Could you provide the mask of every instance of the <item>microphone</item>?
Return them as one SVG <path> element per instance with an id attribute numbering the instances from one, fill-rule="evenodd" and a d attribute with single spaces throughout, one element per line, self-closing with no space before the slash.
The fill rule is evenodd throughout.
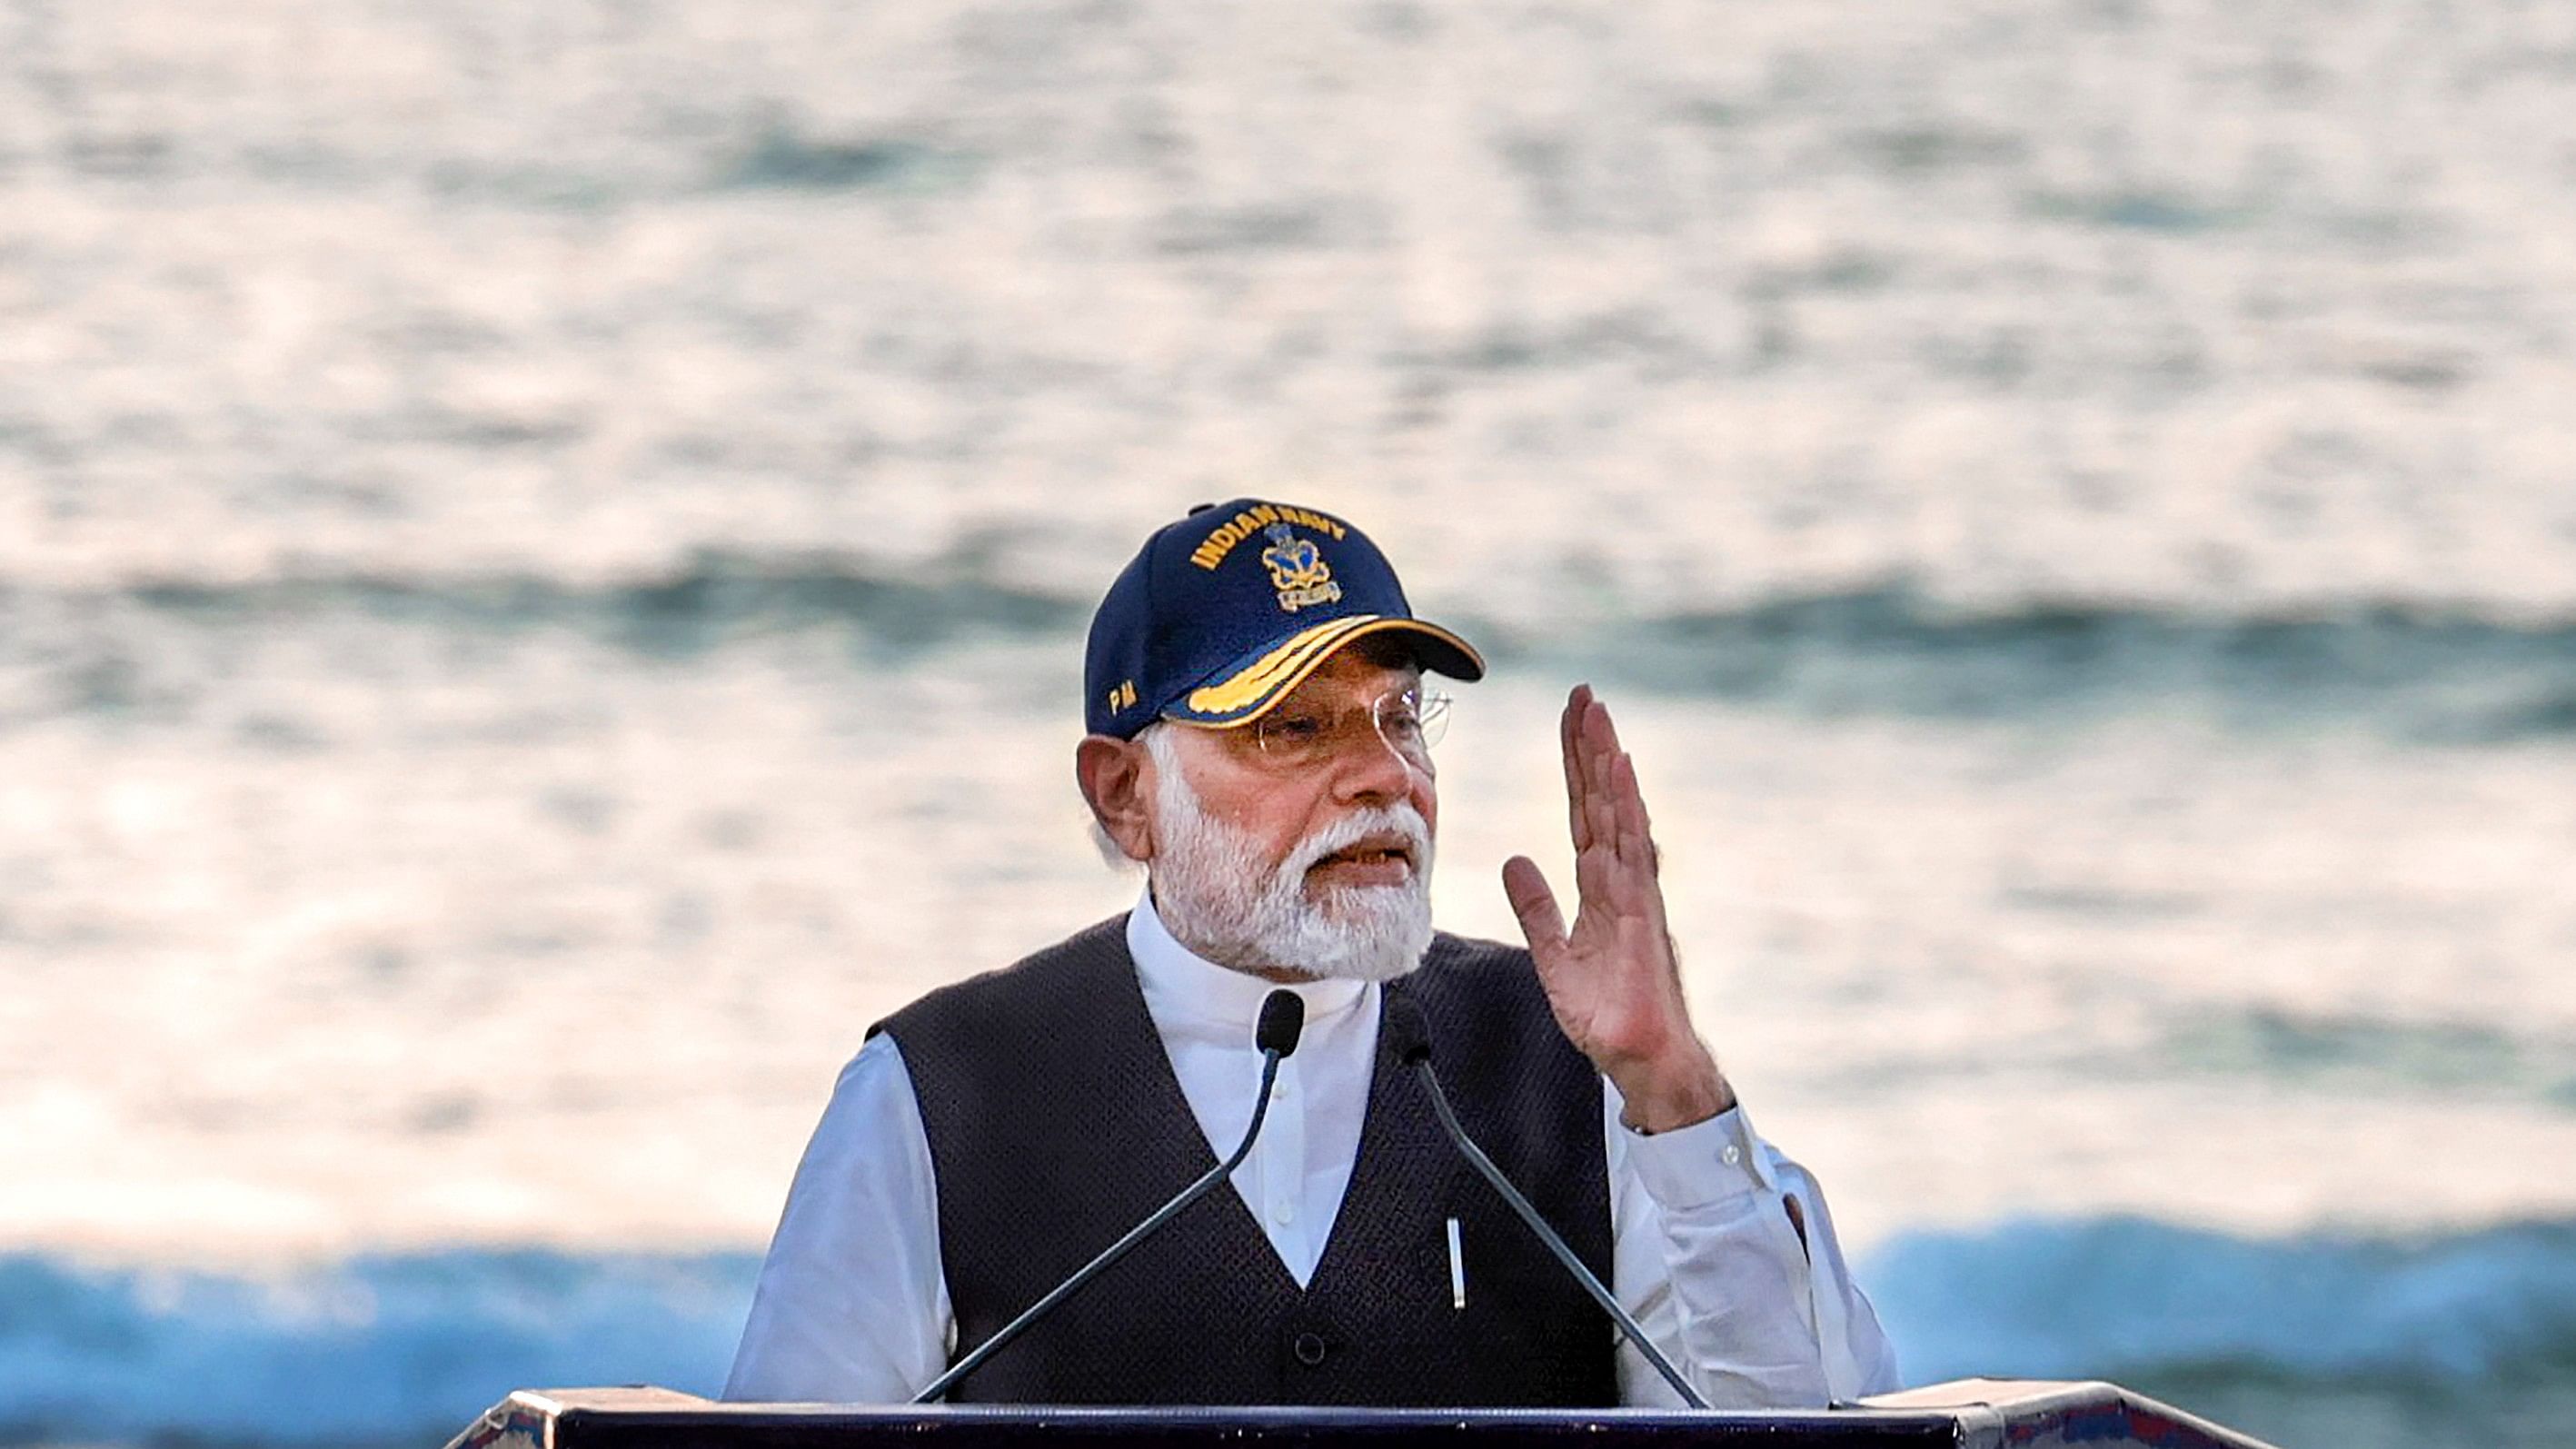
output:
<path id="1" fill-rule="evenodd" d="M 1267 1107 L 1280 1062 L 1294 1052 L 1302 1032 L 1304 1009 L 1302 998 L 1290 990 L 1275 990 L 1265 998 L 1257 1018 L 1255 1044 L 1263 1055 L 1262 1073 L 1249 1126 L 1234 1152 L 1021 1313 L 916 1394 L 910 1402 L 920 1405 L 941 1399 L 954 1384 L 973 1371 L 1056 1306 L 1124 1256 L 1133 1247 L 1221 1183 L 1248 1156 L 1266 1118 Z"/>
<path id="2" fill-rule="evenodd" d="M 1294 1053 L 1302 1032 L 1304 1009 L 1302 997 L 1292 991 L 1275 990 L 1266 997 L 1258 1014 L 1255 1035 L 1256 1048 L 1267 1055 L 1272 1054 L 1282 1059 Z M 1265 1062 L 1265 1071 L 1273 1064 Z"/>
<path id="3" fill-rule="evenodd" d="M 1407 995 L 1397 991 L 1382 992 L 1382 1037 L 1399 1062 L 1413 1069 L 1426 1088 L 1437 1117 L 1463 1156 L 1498 1192 L 1572 1276 L 1606 1312 L 1689 1407 L 1704 1410 L 1712 1407 L 1683 1377 L 1627 1311 L 1465 1131 L 1455 1115 L 1432 1066 L 1428 1031 L 1419 1006 Z"/>

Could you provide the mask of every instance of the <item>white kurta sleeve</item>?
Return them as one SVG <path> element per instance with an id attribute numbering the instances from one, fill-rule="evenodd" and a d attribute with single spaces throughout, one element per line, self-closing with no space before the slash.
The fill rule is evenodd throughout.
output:
<path id="1" fill-rule="evenodd" d="M 945 1368 L 952 1315 L 940 1261 L 934 1169 L 911 1080 L 891 1035 L 872 1037 L 843 1071 L 797 1171 L 764 1264 L 724 1398 L 754 1401 L 896 1403 L 904 1401 Z"/>
<path id="2" fill-rule="evenodd" d="M 1663 1352 L 1715 1408 L 1817 1407 L 1899 1387 L 1895 1355 L 1866 1299 L 1851 1279 L 1821 1193 L 1811 1175 L 1761 1142 L 1741 1107 L 1689 1127 L 1646 1137 L 1619 1123 L 1620 1098 L 1607 1089 L 1605 1131 L 1615 1239 L 1613 1291 Z M 1623 1345 L 1618 1358 L 1623 1402 L 1633 1406 L 1681 1407 L 1673 1390 L 1634 1347 Z"/>

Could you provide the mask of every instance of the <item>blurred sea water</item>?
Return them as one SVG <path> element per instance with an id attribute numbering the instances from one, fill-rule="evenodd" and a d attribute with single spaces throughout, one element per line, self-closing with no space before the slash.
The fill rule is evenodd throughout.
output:
<path id="1" fill-rule="evenodd" d="M 1138 886 L 1093 858 L 1069 772 L 1087 610 L 1143 534 L 1193 501 L 1267 492 L 1346 512 L 1392 551 L 1418 608 L 1490 647 L 1443 751 L 1442 920 L 1508 938 L 1497 863 L 1525 850 L 1566 876 L 1551 713 L 1575 679 L 1601 686 L 1640 757 L 1702 1022 L 1767 1133 L 1823 1176 L 1914 1379 L 1975 1372 L 2117 1377 L 2290 1444 L 2557 1444 L 2576 1432 L 2576 887 L 2576 10 L 2554 5 L 1470 5 L 335 3 L 0 5 L 0 1255 L 0 1439 L 292 1438 L 174 1383 L 346 1383 L 333 1441 L 423 1442 L 525 1381 L 717 1382 L 756 1254 L 833 1073 L 884 1011 L 1125 907 Z"/>

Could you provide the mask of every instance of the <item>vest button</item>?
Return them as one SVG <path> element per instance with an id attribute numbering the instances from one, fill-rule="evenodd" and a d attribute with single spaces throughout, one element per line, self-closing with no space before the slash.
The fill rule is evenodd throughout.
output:
<path id="1" fill-rule="evenodd" d="M 1310 1331 L 1298 1334 L 1293 1346 L 1295 1354 L 1299 1361 L 1310 1368 L 1320 1366 L 1326 1357 L 1327 1349 L 1326 1343 L 1320 1335 Z"/>

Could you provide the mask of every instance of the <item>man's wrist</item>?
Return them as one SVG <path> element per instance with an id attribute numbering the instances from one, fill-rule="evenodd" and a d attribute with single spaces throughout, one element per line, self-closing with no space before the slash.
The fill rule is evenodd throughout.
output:
<path id="1" fill-rule="evenodd" d="M 1695 1125 L 1732 1109 L 1736 1103 L 1733 1091 L 1704 1047 L 1678 1060 L 1612 1076 L 1622 1098 L 1621 1123 L 1631 1130 L 1649 1135 Z"/>

